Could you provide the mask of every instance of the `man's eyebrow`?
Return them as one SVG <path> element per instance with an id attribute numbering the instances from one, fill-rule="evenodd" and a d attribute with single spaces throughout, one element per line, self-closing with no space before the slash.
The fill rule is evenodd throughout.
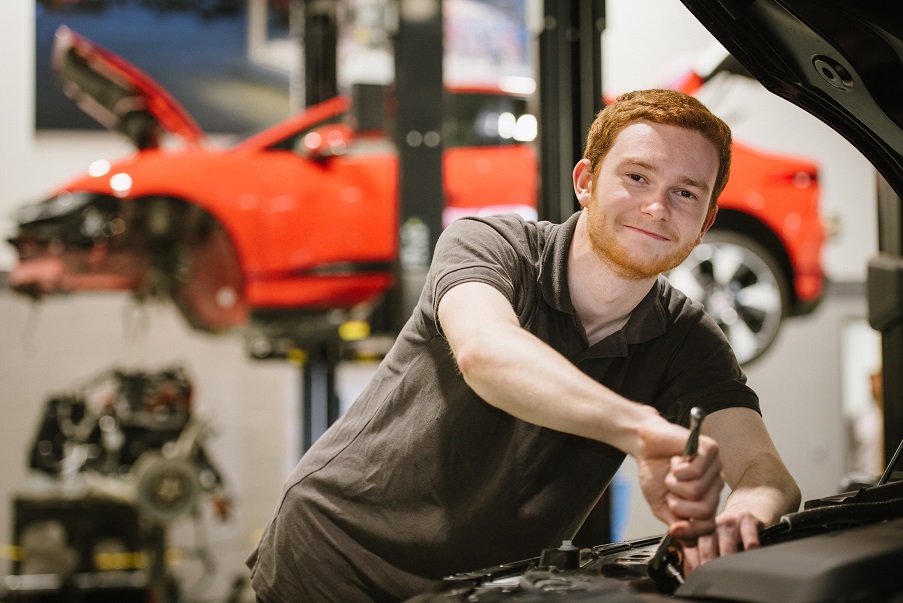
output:
<path id="1" fill-rule="evenodd" d="M 686 176 L 684 176 L 679 179 L 680 183 L 690 186 L 698 188 L 704 193 L 709 193 L 710 189 L 708 184 Z"/>
<path id="2" fill-rule="evenodd" d="M 626 157 L 622 159 L 621 164 L 623 166 L 627 166 L 634 165 L 646 169 L 655 173 L 659 173 L 659 169 L 655 165 L 651 164 L 644 160 L 639 158 L 631 157 Z"/>
<path id="3" fill-rule="evenodd" d="M 655 166 L 642 159 L 633 157 L 625 157 L 621 162 L 621 166 L 627 166 L 634 165 L 648 170 L 654 173 L 658 173 L 661 171 Z M 710 186 L 706 183 L 687 176 L 683 176 L 679 178 L 679 182 L 682 184 L 700 189 L 704 193 L 710 192 Z"/>

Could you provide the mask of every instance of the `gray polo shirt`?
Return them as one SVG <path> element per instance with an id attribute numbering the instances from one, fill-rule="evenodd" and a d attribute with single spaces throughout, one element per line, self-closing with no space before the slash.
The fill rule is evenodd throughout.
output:
<path id="1" fill-rule="evenodd" d="M 416 310 L 358 401 L 309 449 L 287 481 L 275 515 L 250 559 L 253 587 L 262 601 L 399 600 L 424 591 L 436 580 L 450 574 L 531 557 L 575 533 L 622 462 L 625 454 L 609 445 L 525 423 L 485 403 L 464 383 L 435 315 L 438 302 L 451 287 L 470 280 L 492 284 L 510 300 L 524 328 L 541 338 L 590 376 L 631 400 L 653 405 L 670 421 L 685 423 L 689 409 L 696 404 L 710 412 L 729 407 L 758 408 L 758 402 L 717 324 L 661 277 L 633 312 L 624 328 L 590 347 L 568 295 L 566 260 L 578 214 L 563 223 L 527 222 L 514 215 L 456 221 L 441 235 L 427 281 Z"/>

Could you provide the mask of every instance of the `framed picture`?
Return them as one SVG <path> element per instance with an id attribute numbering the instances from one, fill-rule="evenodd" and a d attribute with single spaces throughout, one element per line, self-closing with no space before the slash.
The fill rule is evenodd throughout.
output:
<path id="1" fill-rule="evenodd" d="M 51 68 L 51 51 L 55 33 L 60 26 L 66 26 L 137 67 L 159 84 L 187 110 L 205 132 L 240 134 L 255 132 L 286 118 L 289 113 L 289 61 L 270 52 L 250 48 L 248 41 L 253 39 L 270 49 L 291 47 L 287 1 L 249 0 L 263 7 L 263 19 L 249 19 L 248 0 L 38 0 L 36 6 L 35 129 L 97 129 L 102 127 L 66 97 L 56 84 Z M 248 23 L 265 30 L 254 37 Z"/>

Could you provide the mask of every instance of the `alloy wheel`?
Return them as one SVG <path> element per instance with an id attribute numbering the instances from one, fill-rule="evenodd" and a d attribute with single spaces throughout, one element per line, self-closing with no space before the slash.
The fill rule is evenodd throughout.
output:
<path id="1" fill-rule="evenodd" d="M 778 332 L 789 301 L 789 287 L 777 262 L 765 248 L 752 239 L 739 233 L 722 230 L 711 230 L 683 264 L 669 272 L 668 277 L 672 284 L 692 299 L 704 305 L 706 311 L 717 323 L 727 337 L 740 363 L 747 364 L 760 357 L 772 344 Z"/>

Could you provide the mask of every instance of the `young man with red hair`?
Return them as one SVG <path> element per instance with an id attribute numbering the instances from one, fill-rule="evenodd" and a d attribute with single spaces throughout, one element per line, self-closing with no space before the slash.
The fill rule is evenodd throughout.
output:
<path id="1" fill-rule="evenodd" d="M 582 209 L 562 224 L 525 221 L 514 215 L 459 220 L 442 233 L 419 304 L 371 382 L 349 411 L 314 444 L 287 481 L 278 509 L 249 562 L 257 595 L 262 602 L 400 600 L 425 591 L 445 575 L 530 557 L 574 535 L 628 453 L 636 459 L 644 498 L 675 539 L 686 544 L 687 571 L 711 558 L 758 545 L 758 528 L 799 507 L 800 492 L 780 459 L 762 421 L 757 400 L 720 329 L 703 311 L 660 275 L 683 261 L 711 225 L 730 169 L 731 130 L 694 98 L 664 89 L 625 94 L 598 115 L 589 133 L 585 155 L 574 168 L 574 190 Z M 696 405 L 708 413 L 696 457 L 683 458 L 689 410 Z M 716 515 L 724 482 L 732 489 L 723 512 Z"/>

